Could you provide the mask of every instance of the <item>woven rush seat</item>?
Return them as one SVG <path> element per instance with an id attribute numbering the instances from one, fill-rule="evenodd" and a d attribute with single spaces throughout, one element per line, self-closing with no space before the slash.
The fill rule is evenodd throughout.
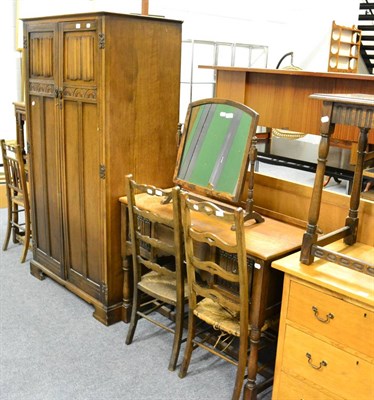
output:
<path id="1" fill-rule="evenodd" d="M 11 198 L 12 202 L 13 202 L 23 207 L 24 203 L 24 196 L 20 194 L 19 194 L 15 196 L 12 196 Z"/>
<path id="2" fill-rule="evenodd" d="M 203 300 L 199 302 L 193 312 L 199 318 L 209 324 L 213 326 L 215 329 L 223 331 L 235 336 L 238 337 L 240 336 L 240 322 L 238 316 L 234 316 L 221 306 L 219 304 L 208 298 L 204 298 Z"/>
<path id="3" fill-rule="evenodd" d="M 138 287 L 144 292 L 153 296 L 156 292 L 159 298 L 163 301 L 167 302 L 170 304 L 176 305 L 177 299 L 177 282 L 175 276 L 166 275 L 160 274 L 154 271 L 151 271 L 143 276 L 141 281 L 138 283 Z M 184 289 L 186 294 L 188 292 L 188 286 L 186 281 Z"/>
<path id="4" fill-rule="evenodd" d="M 238 337 L 240 336 L 240 328 L 239 315 L 233 315 L 226 310 L 217 303 L 210 299 L 206 298 L 197 304 L 194 313 L 198 318 L 211 325 L 216 329 Z M 261 329 L 261 333 L 265 331 L 270 327 L 277 329 L 279 322 L 279 318 L 277 317 L 273 319 L 267 319 Z M 248 325 L 248 334 L 251 329 Z"/>

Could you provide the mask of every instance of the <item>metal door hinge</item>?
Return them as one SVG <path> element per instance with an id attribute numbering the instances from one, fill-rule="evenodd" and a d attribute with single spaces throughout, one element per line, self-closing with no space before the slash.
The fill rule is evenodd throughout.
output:
<path id="1" fill-rule="evenodd" d="M 101 179 L 105 179 L 106 175 L 106 169 L 105 165 L 101 164 L 100 163 L 99 171 L 99 175 Z"/>
<path id="2" fill-rule="evenodd" d="M 104 49 L 105 47 L 105 35 L 104 33 L 100 33 L 98 34 L 99 42 L 99 49 Z"/>

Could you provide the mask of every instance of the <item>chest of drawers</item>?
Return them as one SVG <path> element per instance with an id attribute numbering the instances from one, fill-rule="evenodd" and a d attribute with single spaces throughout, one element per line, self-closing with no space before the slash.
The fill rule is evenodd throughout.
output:
<path id="1" fill-rule="evenodd" d="M 309 266 L 299 263 L 299 253 L 274 262 L 272 266 L 283 271 L 285 275 L 273 394 L 273 400 L 286 400 L 351 399 L 370 400 L 374 398 L 374 278 L 359 273 L 322 260 L 316 262 Z M 372 259 L 374 250 L 372 246 L 358 244 L 350 247 L 352 251 L 359 251 Z M 345 246 L 341 242 L 337 246 Z"/>

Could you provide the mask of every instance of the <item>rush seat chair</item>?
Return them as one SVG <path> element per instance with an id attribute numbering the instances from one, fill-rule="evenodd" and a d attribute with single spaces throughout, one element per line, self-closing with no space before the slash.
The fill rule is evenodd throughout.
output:
<path id="1" fill-rule="evenodd" d="M 3 245 L 3 251 L 7 250 L 11 234 L 12 234 L 14 243 L 23 242 L 23 248 L 21 256 L 21 263 L 25 262 L 28 250 L 30 246 L 31 232 L 31 225 L 29 195 L 25 170 L 25 162 L 20 145 L 5 142 L 7 141 L 1 139 L 1 146 L 6 186 L 7 206 L 7 212 L 8 216 L 6 233 Z M 23 218 L 20 216 L 23 212 Z"/>
<path id="2" fill-rule="evenodd" d="M 174 334 L 174 339 L 169 364 L 169 370 L 175 370 L 182 340 L 184 312 L 184 308 L 187 301 L 185 272 L 183 252 L 183 239 L 180 215 L 179 187 L 166 190 L 159 189 L 153 186 L 136 183 L 129 174 L 126 178 L 126 187 L 133 266 L 134 286 L 131 320 L 125 344 L 132 344 L 138 321 L 142 318 Z M 171 316 L 175 323 L 165 322 L 159 317 L 162 313 L 167 316 Z M 163 234 L 166 230 L 173 230 L 172 240 L 166 239 L 171 236 Z M 172 208 L 172 212 L 162 213 L 165 207 Z M 167 204 L 163 203 L 168 200 Z"/>
<path id="3" fill-rule="evenodd" d="M 244 210 L 240 208 L 226 211 L 209 201 L 196 201 L 185 191 L 181 196 L 182 221 L 184 230 L 189 298 L 188 333 L 184 357 L 179 374 L 181 378 L 186 376 L 193 350 L 199 347 L 212 353 L 237 366 L 236 377 L 232 399 L 239 399 L 243 384 L 246 368 L 249 339 L 249 284 L 252 274 L 247 266 L 247 262 L 244 229 Z M 210 343 L 201 332 L 202 321 L 213 329 L 218 337 L 217 341 Z M 236 358 L 232 357 L 225 351 L 235 337 L 239 344 Z M 224 337 L 223 343 L 218 342 Z"/>

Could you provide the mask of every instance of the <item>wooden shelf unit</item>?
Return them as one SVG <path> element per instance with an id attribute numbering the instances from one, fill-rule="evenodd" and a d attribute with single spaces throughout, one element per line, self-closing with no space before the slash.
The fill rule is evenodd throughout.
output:
<path id="1" fill-rule="evenodd" d="M 360 54 L 361 36 L 361 30 L 357 29 L 355 26 L 349 27 L 338 25 L 333 20 L 332 27 L 330 45 L 330 50 L 328 64 L 328 72 L 339 72 L 356 73 L 358 69 L 358 62 Z"/>

